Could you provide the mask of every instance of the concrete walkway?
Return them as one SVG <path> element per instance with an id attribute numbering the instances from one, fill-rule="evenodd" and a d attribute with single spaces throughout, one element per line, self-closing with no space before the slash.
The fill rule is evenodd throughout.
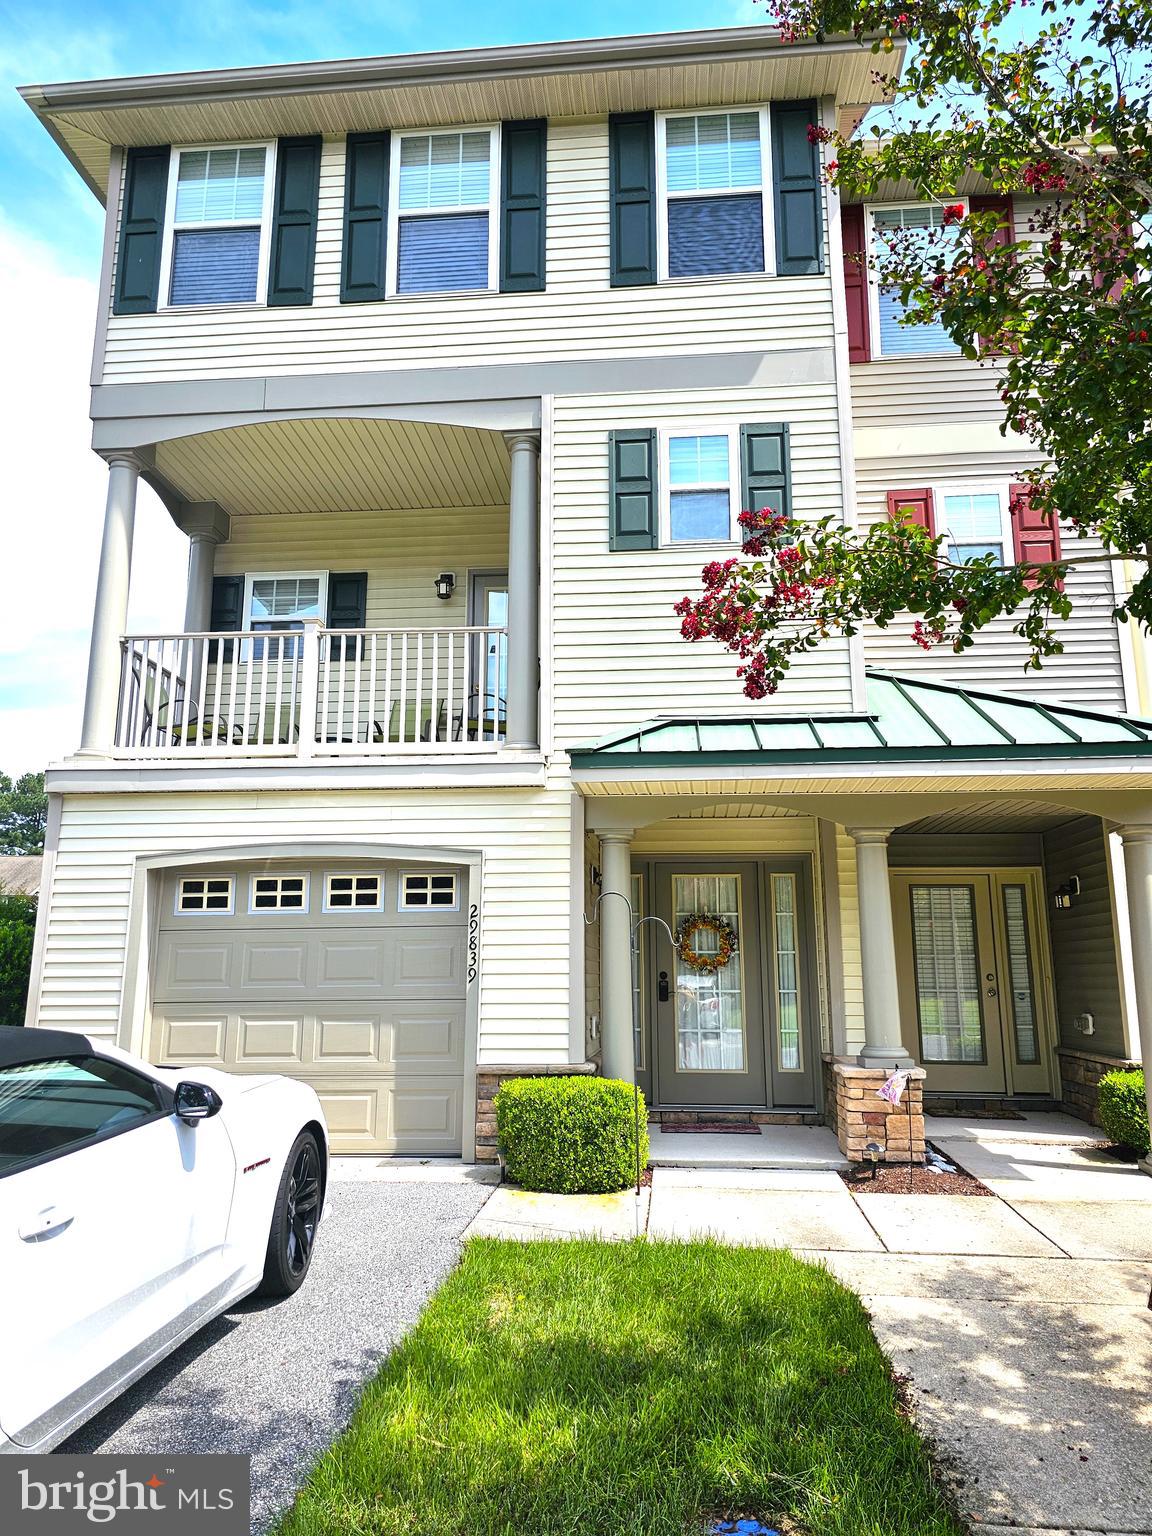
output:
<path id="1" fill-rule="evenodd" d="M 655 1167 L 650 1192 L 584 1197 L 542 1196 L 504 1187 L 497 1189 L 465 1234 L 544 1237 L 583 1234 L 673 1240 L 708 1234 L 738 1245 L 785 1246 L 828 1267 L 862 1296 L 881 1345 L 907 1382 L 910 1401 L 975 1531 L 995 1536 L 1152 1536 L 1152 1179 L 1098 1151 L 1092 1130 L 1061 1115 L 1009 1122 L 936 1120 L 928 1138 L 999 1197 L 853 1195 L 836 1174 L 819 1169 Z"/>

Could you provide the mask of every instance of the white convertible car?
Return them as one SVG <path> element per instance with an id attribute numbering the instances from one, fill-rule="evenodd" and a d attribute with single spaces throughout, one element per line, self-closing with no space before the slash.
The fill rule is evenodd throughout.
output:
<path id="1" fill-rule="evenodd" d="M 0 1026 L 0 1453 L 48 1451 L 204 1324 L 253 1290 L 280 1297 L 296 1292 L 307 1274 L 323 1206 L 327 1171 L 327 1132 L 318 1098 L 307 1084 L 277 1076 L 237 1076 L 210 1069 L 163 1070 L 80 1034 Z"/>

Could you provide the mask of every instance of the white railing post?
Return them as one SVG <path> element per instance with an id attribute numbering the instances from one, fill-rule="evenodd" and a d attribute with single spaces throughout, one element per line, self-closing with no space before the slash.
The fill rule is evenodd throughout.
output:
<path id="1" fill-rule="evenodd" d="M 317 743 L 317 725 L 319 720 L 321 734 L 327 734 L 327 699 L 321 708 L 320 689 L 320 662 L 322 641 L 326 638 L 321 620 L 306 618 L 303 622 L 300 698 L 297 731 L 297 756 L 301 759 L 309 759 L 315 755 Z"/>

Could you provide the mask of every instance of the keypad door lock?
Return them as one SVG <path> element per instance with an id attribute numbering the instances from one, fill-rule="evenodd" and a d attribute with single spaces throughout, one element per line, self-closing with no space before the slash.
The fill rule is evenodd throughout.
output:
<path id="1" fill-rule="evenodd" d="M 658 1000 L 663 1003 L 669 1002 L 670 998 L 669 977 L 667 971 L 660 971 L 658 983 Z"/>

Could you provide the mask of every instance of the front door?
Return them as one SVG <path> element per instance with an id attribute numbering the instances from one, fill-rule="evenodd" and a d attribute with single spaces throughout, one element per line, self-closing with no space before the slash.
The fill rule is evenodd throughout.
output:
<path id="1" fill-rule="evenodd" d="M 1039 981 L 1037 941 L 1040 915 L 1035 881 L 1030 872 L 975 872 L 895 873 L 892 879 L 896 936 L 900 966 L 901 1014 L 905 1048 L 926 1068 L 928 1092 L 967 1094 L 1045 1093 L 1050 1091 L 1043 990 Z"/>

